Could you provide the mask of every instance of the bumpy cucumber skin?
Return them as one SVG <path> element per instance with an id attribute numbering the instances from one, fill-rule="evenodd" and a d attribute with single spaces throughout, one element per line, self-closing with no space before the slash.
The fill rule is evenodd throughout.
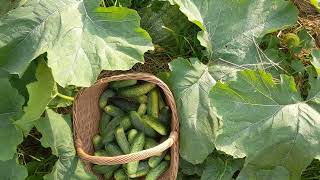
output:
<path id="1" fill-rule="evenodd" d="M 102 149 L 103 145 L 103 140 L 101 136 L 99 135 L 95 135 L 92 140 L 93 142 L 94 148 L 95 150 L 99 150 Z"/>
<path id="2" fill-rule="evenodd" d="M 124 170 L 122 169 L 118 169 L 114 174 L 114 179 L 117 180 L 127 180 L 128 178 Z"/>
<path id="3" fill-rule="evenodd" d="M 108 124 L 106 129 L 104 130 L 102 135 L 103 139 L 103 143 L 106 144 L 113 141 L 114 139 L 114 131 L 118 125 L 119 125 L 122 120 L 123 117 L 116 117 L 112 119 Z"/>
<path id="4" fill-rule="evenodd" d="M 161 110 L 165 105 L 166 107 L 166 105 L 163 98 L 162 97 L 161 93 L 158 89 L 159 106 L 159 110 Z"/>
<path id="5" fill-rule="evenodd" d="M 157 118 L 158 118 L 159 114 L 159 104 L 158 93 L 156 88 L 155 88 L 151 90 L 148 95 L 148 104 L 147 111 L 149 115 L 154 117 Z"/>
<path id="6" fill-rule="evenodd" d="M 150 158 L 149 157 L 148 164 L 151 168 L 154 168 L 159 165 L 165 156 L 166 154 L 166 150 L 165 152 L 161 152 L 163 153 L 159 156 L 154 156 Z"/>
<path id="7" fill-rule="evenodd" d="M 138 133 L 139 132 L 135 129 L 131 129 L 128 133 L 128 141 L 131 145 L 133 141 L 134 140 Z"/>
<path id="8" fill-rule="evenodd" d="M 138 108 L 137 112 L 140 116 L 145 115 L 145 114 L 147 110 L 147 105 L 145 104 L 140 104 L 139 108 Z"/>
<path id="9" fill-rule="evenodd" d="M 146 138 L 145 140 L 145 144 L 144 149 L 149 149 L 154 147 L 158 145 L 159 143 L 154 140 L 155 139 L 150 138 Z"/>
<path id="10" fill-rule="evenodd" d="M 100 134 L 104 134 L 104 131 L 107 129 L 108 125 L 109 121 L 110 123 L 111 117 L 111 116 L 103 112 L 102 111 L 101 121 L 100 119 L 99 126 L 99 130 Z"/>
<path id="11" fill-rule="evenodd" d="M 161 108 L 159 116 L 159 118 L 158 118 L 160 122 L 164 124 L 166 126 L 168 126 L 169 122 L 170 114 L 170 110 L 168 106 L 163 106 L 165 107 Z"/>
<path id="12" fill-rule="evenodd" d="M 169 162 L 167 161 L 162 161 L 158 166 L 150 170 L 148 174 L 146 176 L 145 180 L 156 180 L 160 177 L 162 173 L 166 171 L 169 165 Z"/>
<path id="13" fill-rule="evenodd" d="M 124 111 L 128 112 L 131 111 L 136 111 L 138 109 L 139 105 L 139 103 L 133 100 L 129 100 L 128 98 L 116 97 L 112 97 L 114 98 L 110 98 L 109 101 L 110 103 L 108 104 L 111 104 L 117 107 L 118 107 Z"/>
<path id="14" fill-rule="evenodd" d="M 115 132 L 115 134 L 116 140 L 118 144 L 122 151 L 123 152 L 126 154 L 128 154 L 130 151 L 130 145 L 128 141 L 124 132 L 124 129 L 122 127 L 118 127 Z"/>
<path id="15" fill-rule="evenodd" d="M 111 105 L 107 105 L 104 109 L 105 112 L 111 116 L 115 117 L 119 116 L 123 116 L 125 114 L 124 111 L 123 111 L 119 108 L 115 106 Z"/>
<path id="16" fill-rule="evenodd" d="M 157 132 L 161 135 L 168 135 L 166 126 L 161 123 L 155 118 L 151 116 L 145 115 L 141 117 L 143 121 L 151 127 Z"/>
<path id="17" fill-rule="evenodd" d="M 130 128 L 131 128 L 132 124 L 129 116 L 123 116 L 121 120 L 119 125 L 122 127 L 123 127 L 124 130 L 126 130 Z"/>
<path id="18" fill-rule="evenodd" d="M 99 103 L 99 107 L 103 109 L 107 104 L 108 102 L 108 98 L 113 97 L 115 94 L 115 92 L 111 90 L 107 90 L 100 96 Z"/>
<path id="19" fill-rule="evenodd" d="M 137 172 L 134 174 L 129 175 L 130 178 L 135 178 L 144 176 L 149 172 L 150 168 L 147 162 L 140 162 L 138 168 Z"/>
<path id="20" fill-rule="evenodd" d="M 98 150 L 100 151 L 97 151 L 93 154 L 96 156 L 107 156 L 107 155 L 106 151 L 102 150 Z"/>
<path id="21" fill-rule="evenodd" d="M 134 140 L 131 147 L 130 153 L 138 152 L 139 151 L 143 150 L 143 149 L 145 142 L 145 137 L 144 133 L 140 132 Z M 127 170 L 129 175 L 134 174 L 136 173 L 138 169 L 139 161 L 134 161 L 136 162 L 129 162 L 127 166 Z"/>
<path id="22" fill-rule="evenodd" d="M 164 158 L 166 161 L 170 161 L 171 159 L 171 155 L 170 154 L 166 154 Z"/>
<path id="23" fill-rule="evenodd" d="M 112 156 L 116 156 L 121 155 L 123 154 L 120 148 L 114 143 L 110 143 L 105 146 L 105 150 L 107 154 L 107 155 Z"/>
<path id="24" fill-rule="evenodd" d="M 137 112 L 133 111 L 131 111 L 130 113 L 129 111 L 130 118 L 133 126 L 137 129 L 144 132 L 147 136 L 154 137 L 158 136 L 157 135 L 156 131 L 153 130 L 149 125 L 145 123 Z"/>
<path id="25" fill-rule="evenodd" d="M 152 83 L 146 83 L 144 84 L 138 85 L 126 88 L 120 89 L 118 92 L 119 95 L 121 96 L 128 97 L 132 97 L 144 95 L 146 94 L 154 88 L 156 87 L 156 85 Z"/>
<path id="26" fill-rule="evenodd" d="M 145 95 L 140 95 L 142 96 L 133 97 L 133 99 L 141 104 L 146 104 L 148 101 L 148 97 Z"/>
<path id="27" fill-rule="evenodd" d="M 117 89 L 126 87 L 135 85 L 136 83 L 137 85 L 137 80 L 120 80 L 118 81 L 114 81 L 110 82 L 109 87 L 113 89 Z"/>
<path id="28" fill-rule="evenodd" d="M 109 172 L 113 172 L 121 166 L 119 165 L 107 165 L 109 166 L 105 165 L 94 165 L 92 168 L 92 170 L 96 173 L 100 174 L 104 174 Z"/>

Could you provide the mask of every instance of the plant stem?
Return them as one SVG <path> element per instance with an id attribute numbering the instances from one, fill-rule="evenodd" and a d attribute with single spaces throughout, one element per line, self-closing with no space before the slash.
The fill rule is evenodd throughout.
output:
<path id="1" fill-rule="evenodd" d="M 70 101 L 74 101 L 74 98 L 69 96 L 64 95 L 58 92 L 57 92 L 56 96 L 57 94 L 57 96 Z"/>

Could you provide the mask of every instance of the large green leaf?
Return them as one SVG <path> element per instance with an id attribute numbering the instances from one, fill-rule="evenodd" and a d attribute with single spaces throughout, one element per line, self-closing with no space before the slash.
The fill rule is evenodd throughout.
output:
<path id="1" fill-rule="evenodd" d="M 71 126 L 71 121 L 70 116 L 64 116 L 56 113 L 49 109 L 46 112 L 46 117 L 41 119 L 36 123 L 36 127 L 42 135 L 41 144 L 45 147 L 50 147 L 53 154 L 59 157 L 51 173 L 45 176 L 45 179 L 54 180 L 66 179 L 71 180 L 75 180 L 82 179 L 80 180 L 91 179 L 95 179 L 95 177 L 84 170 L 84 166 L 76 155 L 76 152 L 74 146 L 72 133 Z"/>
<path id="2" fill-rule="evenodd" d="M 318 75 L 320 75 L 320 49 L 313 49 L 311 53 L 312 57 L 312 58 L 311 62 L 314 67 L 316 70 Z"/>
<path id="3" fill-rule="evenodd" d="M 0 16 L 4 15 L 5 14 L 9 11 L 20 6 L 24 4 L 27 0 L 0 0 Z"/>
<path id="4" fill-rule="evenodd" d="M 22 165 L 18 165 L 17 162 L 16 158 L 13 158 L 13 159 L 5 161 L 0 161 L 0 179 L 5 180 L 20 180 L 25 179 L 28 175 L 27 169 L 23 166 Z"/>
<path id="5" fill-rule="evenodd" d="M 215 85 L 211 91 L 210 96 L 212 104 L 216 107 L 218 114 L 222 116 L 223 122 L 223 127 L 216 139 L 216 148 L 238 158 L 246 157 L 245 165 L 240 176 L 244 179 L 260 179 L 274 175 L 273 179 L 281 179 L 289 175 L 292 180 L 299 179 L 302 171 L 309 165 L 312 159 L 320 155 L 320 115 L 319 110 L 315 109 L 309 101 L 303 101 L 297 89 L 293 78 L 282 74 L 280 81 L 275 81 L 271 75 L 263 71 L 259 71 L 245 70 L 238 73 L 236 79 L 225 84 L 220 82 Z"/>
<path id="6" fill-rule="evenodd" d="M 190 59 L 190 61 L 182 58 L 178 58 L 169 64 L 171 72 L 169 79 L 168 78 L 169 85 L 175 97 L 178 110 L 178 114 L 180 123 L 180 153 L 183 158 L 191 163 L 196 164 L 203 162 L 206 158 L 214 149 L 214 138 L 215 132 L 218 127 L 218 121 L 214 113 L 214 109 L 210 106 L 210 102 L 208 96 L 211 87 L 215 84 L 215 80 L 211 76 L 208 71 L 208 67 L 203 64 L 197 59 Z"/>
<path id="7" fill-rule="evenodd" d="M 32 60 L 44 52 L 48 52 L 48 63 L 51 68 L 55 80 L 63 87 L 67 85 L 88 86 L 95 81 L 98 75 L 102 69 L 109 70 L 124 70 L 129 69 L 136 63 L 143 62 L 143 54 L 148 50 L 153 48 L 150 37 L 147 32 L 139 27 L 140 18 L 136 11 L 125 8 L 119 7 L 97 8 L 99 4 L 100 0 L 38 0 L 40 1 L 29 3 L 24 7 L 20 7 L 11 11 L 5 16 L 0 19 L 0 67 L 6 69 L 11 73 L 15 73 L 21 75 L 26 69 Z"/>
<path id="8" fill-rule="evenodd" d="M 56 84 L 52 76 L 51 71 L 49 67 L 48 68 L 46 64 L 43 60 L 39 62 L 36 72 L 36 75 L 37 81 L 29 84 L 27 86 L 28 91 L 29 95 L 29 100 L 27 105 L 24 109 L 24 113 L 22 117 L 14 123 L 18 126 L 27 134 L 33 126 L 34 122 L 34 121 L 38 120 L 45 110 L 50 101 L 56 96 L 55 93 Z"/>
<path id="9" fill-rule="evenodd" d="M 230 71 L 231 74 L 239 68 L 256 68 L 258 64 L 266 68 L 274 65 L 261 51 L 258 46 L 261 37 L 266 34 L 292 25 L 297 21 L 298 11 L 292 3 L 284 0 L 243 0 L 239 1 L 233 0 L 167 0 L 180 6 L 180 10 L 188 17 L 188 19 L 198 25 L 203 30 L 198 34 L 198 38 L 202 45 L 207 48 L 208 53 L 215 59 L 225 63 L 225 62 L 235 68 L 224 69 Z"/>
<path id="10" fill-rule="evenodd" d="M 241 159 L 235 160 L 234 160 L 231 158 L 224 158 L 217 156 L 209 156 L 206 161 L 204 170 L 202 175 L 201 176 L 201 180 L 209 180 L 207 179 L 214 180 L 231 180 L 235 172 L 241 169 L 243 162 Z"/>
<path id="11" fill-rule="evenodd" d="M 16 149 L 17 145 L 21 143 L 23 139 L 21 130 L 13 124 L 14 120 L 13 119 L 18 117 L 22 112 L 22 105 L 24 104 L 24 100 L 22 96 L 18 92 L 16 89 L 12 88 L 10 83 L 8 79 L 0 78 L 0 107 L 0 142 L 1 146 L 0 151 L 0 160 L 5 161 L 13 158 L 14 154 L 16 153 Z"/>

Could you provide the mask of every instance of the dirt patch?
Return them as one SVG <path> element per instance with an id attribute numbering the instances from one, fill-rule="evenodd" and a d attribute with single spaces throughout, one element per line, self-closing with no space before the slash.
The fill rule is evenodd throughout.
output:
<path id="1" fill-rule="evenodd" d="M 315 39 L 318 47 L 320 47 L 320 14 L 308 1 L 302 0 L 293 0 L 294 4 L 298 7 L 299 11 L 299 19 L 298 24 L 305 27 L 309 32 Z"/>

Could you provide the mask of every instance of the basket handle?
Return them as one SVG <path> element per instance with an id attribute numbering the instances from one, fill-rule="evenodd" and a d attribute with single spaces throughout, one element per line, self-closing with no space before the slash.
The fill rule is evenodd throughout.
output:
<path id="1" fill-rule="evenodd" d="M 104 165 L 112 165 L 125 164 L 131 162 L 142 160 L 146 159 L 147 158 L 161 154 L 161 153 L 169 148 L 176 142 L 178 138 L 178 134 L 176 131 L 172 131 L 170 134 L 169 138 L 160 144 L 152 148 L 145 150 L 139 151 L 139 152 L 116 156 L 110 157 L 93 156 L 86 153 L 82 148 L 81 142 L 78 138 L 76 141 L 77 145 L 77 150 L 78 154 L 83 160 L 91 162 L 95 164 Z"/>

